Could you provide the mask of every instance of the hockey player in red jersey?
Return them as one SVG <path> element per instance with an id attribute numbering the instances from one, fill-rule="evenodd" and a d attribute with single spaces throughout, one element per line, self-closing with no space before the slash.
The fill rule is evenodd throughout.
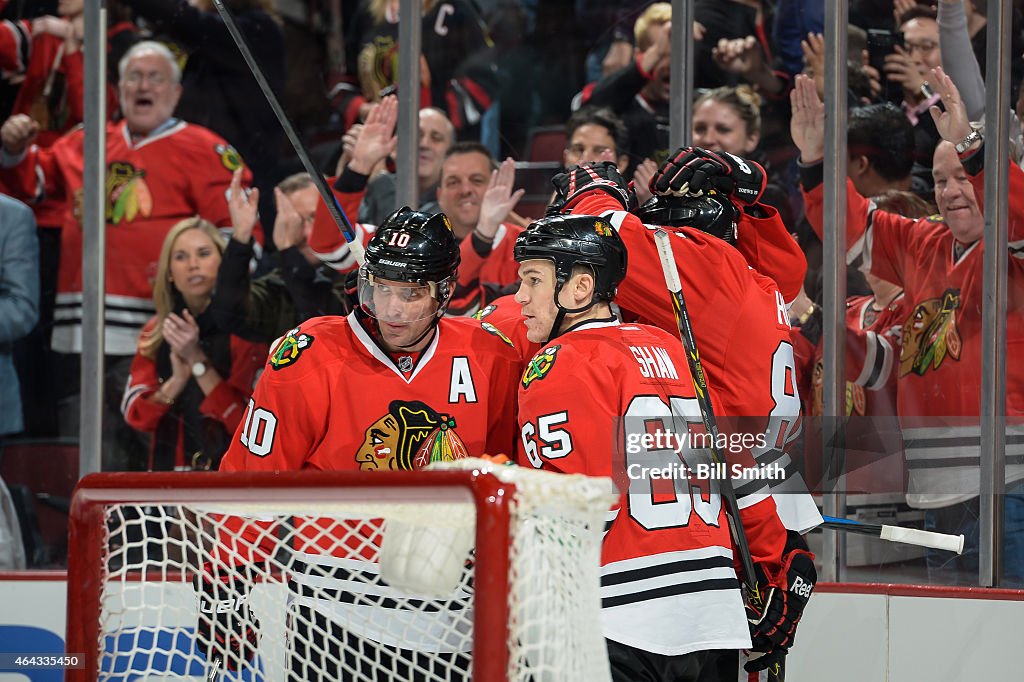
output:
<path id="1" fill-rule="evenodd" d="M 753 621 L 766 616 L 748 630 L 733 561 L 732 545 L 716 479 L 693 473 L 701 464 L 699 448 L 646 444 L 647 437 L 687 434 L 702 421 L 678 336 L 652 326 L 618 323 L 609 306 L 626 274 L 626 247 L 608 220 L 586 215 L 559 215 L 535 221 L 517 240 L 515 254 L 522 282 L 514 300 L 521 304 L 529 341 L 546 344 L 527 366 L 519 387 L 520 464 L 562 472 L 615 477 L 622 495 L 609 513 L 602 555 L 603 628 L 608 642 L 613 680 L 714 680 L 720 649 L 750 648 L 750 633 L 762 648 L 784 654 L 807 597 L 787 590 L 787 579 L 802 574 L 813 584 L 811 556 L 802 550 L 783 555 L 787 535 L 763 480 L 740 499 L 741 512 L 762 587 L 774 586 L 774 607 L 757 614 Z M 672 471 L 663 487 L 652 480 L 665 470 Z M 774 643 L 762 638 L 768 633 L 787 633 Z M 756 470 L 749 458 L 745 470 Z"/>
<path id="2" fill-rule="evenodd" d="M 443 318 L 455 284 L 459 262 L 458 244 L 444 213 L 431 216 L 402 207 L 379 226 L 367 245 L 365 262 L 359 272 L 359 308 L 347 317 L 319 317 L 289 332 L 273 349 L 240 427 L 221 464 L 221 471 L 328 470 L 412 470 L 441 459 L 453 459 L 474 454 L 511 452 L 515 442 L 515 389 L 520 359 L 509 342 L 482 329 L 476 320 Z M 306 599 L 296 623 L 320 619 L 329 630 L 336 614 L 345 614 L 346 629 L 333 631 L 330 637 L 373 640 L 372 648 L 382 656 L 375 675 L 359 679 L 411 679 L 403 674 L 419 649 L 438 652 L 456 669 L 468 669 L 468 651 L 455 650 L 444 640 L 422 634 L 461 626 L 470 615 L 469 595 L 461 589 L 451 598 L 458 608 L 425 614 L 386 606 L 392 587 L 367 585 L 365 598 L 381 601 L 384 612 L 368 619 L 364 610 L 328 598 Z M 372 572 L 380 569 L 362 548 L 343 556 L 344 547 L 336 547 L 329 557 L 317 546 L 320 533 L 293 547 L 299 560 L 310 569 L 291 576 L 300 592 L 324 587 L 324 575 L 333 576 L 340 561 L 359 562 Z M 324 655 L 314 662 L 295 660 L 295 666 L 312 665 L 330 679 L 346 679 L 341 660 Z M 323 647 L 304 640 L 310 633 L 300 628 L 290 634 L 299 652 L 307 648 L 311 657 Z M 405 627 L 415 620 L 419 625 L 413 642 Z M 218 635 L 207 626 L 206 646 Z M 230 624 L 212 628 L 222 633 Z M 236 641 L 248 640 L 239 632 Z M 372 519 L 364 527 L 373 530 Z"/>
<path id="3" fill-rule="evenodd" d="M 412 469 L 412 454 L 426 433 L 397 447 L 379 434 L 381 420 L 391 417 L 400 432 L 413 421 L 401 418 L 417 411 L 392 409 L 393 401 L 420 401 L 431 409 L 417 412 L 425 426 L 441 427 L 441 417 L 455 421 L 455 429 L 444 429 L 448 437 L 460 439 L 469 453 L 506 452 L 513 446 L 514 387 L 517 357 L 510 343 L 481 329 L 475 320 L 442 319 L 452 292 L 459 262 L 458 245 L 443 213 L 430 216 L 404 208 L 391 215 L 368 242 L 366 261 L 359 274 L 359 309 L 346 317 L 316 318 L 289 332 L 272 350 L 267 369 L 256 388 L 244 424 L 221 464 L 224 470 L 339 469 Z M 260 426 L 273 414 L 274 429 Z"/>
<path id="4" fill-rule="evenodd" d="M 787 306 L 774 281 L 750 268 L 743 255 L 729 243 L 736 230 L 736 208 L 724 195 L 693 197 L 657 196 L 639 209 L 632 205 L 630 189 L 610 162 L 573 167 L 553 180 L 565 212 L 603 216 L 616 229 L 629 250 L 632 268 L 620 287 L 616 302 L 622 309 L 639 314 L 642 320 L 669 332 L 676 331 L 676 319 L 668 299 L 653 235 L 655 229 L 663 225 L 673 236 L 673 248 L 697 342 L 709 382 L 718 393 L 717 411 L 739 430 L 766 432 L 765 447 L 755 447 L 751 452 L 760 463 L 777 462 L 788 471 L 785 482 L 773 481 L 776 503 L 785 527 L 801 534 L 821 523 L 821 516 L 784 448 L 800 434 L 800 407 Z"/>

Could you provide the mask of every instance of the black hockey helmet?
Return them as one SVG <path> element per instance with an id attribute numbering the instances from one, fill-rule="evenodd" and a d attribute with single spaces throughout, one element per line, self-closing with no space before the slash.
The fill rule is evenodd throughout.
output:
<path id="1" fill-rule="evenodd" d="M 429 214 L 402 207 L 384 220 L 366 246 L 364 263 L 360 271 L 360 300 L 366 309 L 366 301 L 363 291 L 364 284 L 372 285 L 375 279 L 381 279 L 430 286 L 432 296 L 439 302 L 438 317 L 443 315 L 454 291 L 461 257 L 459 243 L 452 230 L 450 221 L 444 213 Z"/>
<path id="2" fill-rule="evenodd" d="M 376 277 L 397 281 L 418 283 L 437 282 L 454 277 L 461 259 L 459 244 L 452 230 L 451 224 L 445 213 L 429 214 L 404 207 L 387 216 L 367 245 L 364 266 L 368 272 Z"/>
<path id="3" fill-rule="evenodd" d="M 600 300 L 611 301 L 615 296 L 618 284 L 625 278 L 627 267 L 627 250 L 620 236 L 606 219 L 588 215 L 568 215 L 562 214 L 545 217 L 532 223 L 518 236 L 514 249 L 514 257 L 517 262 L 536 259 L 551 260 L 555 266 L 556 286 L 559 290 L 571 277 L 575 265 L 589 265 L 593 269 L 595 281 L 595 302 Z"/>
<path id="4" fill-rule="evenodd" d="M 662 195 L 655 195 L 638 208 L 635 213 L 645 224 L 672 227 L 691 227 L 720 238 L 731 244 L 735 243 L 738 212 L 734 204 L 728 199 L 716 193 L 710 193 L 699 197 Z"/>

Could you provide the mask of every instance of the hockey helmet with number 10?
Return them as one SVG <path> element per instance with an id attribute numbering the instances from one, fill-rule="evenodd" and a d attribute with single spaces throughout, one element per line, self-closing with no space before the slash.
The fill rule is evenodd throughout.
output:
<path id="1" fill-rule="evenodd" d="M 360 302 L 364 310 L 372 315 L 372 288 L 378 280 L 417 284 L 429 288 L 430 295 L 438 302 L 437 317 L 442 317 L 454 293 L 461 256 L 458 241 L 452 230 L 450 221 L 444 213 L 428 214 L 403 207 L 386 218 L 369 241 L 365 250 L 365 259 L 359 274 Z"/>

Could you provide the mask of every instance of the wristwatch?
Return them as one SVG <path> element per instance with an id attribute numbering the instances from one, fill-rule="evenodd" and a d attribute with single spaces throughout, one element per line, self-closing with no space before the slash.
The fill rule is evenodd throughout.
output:
<path id="1" fill-rule="evenodd" d="M 978 129 L 973 129 L 968 135 L 954 145 L 955 149 L 959 155 L 968 151 L 969 147 L 976 142 L 980 142 L 983 139 L 981 133 Z"/>
<path id="2" fill-rule="evenodd" d="M 203 376 L 207 371 L 207 366 L 203 361 L 198 361 L 192 364 L 191 370 L 193 377 L 199 378 Z"/>

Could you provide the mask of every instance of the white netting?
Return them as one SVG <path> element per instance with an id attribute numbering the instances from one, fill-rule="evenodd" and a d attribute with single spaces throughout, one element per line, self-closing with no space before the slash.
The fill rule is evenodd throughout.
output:
<path id="1" fill-rule="evenodd" d="M 482 468 L 516 487 L 512 498 L 507 595 L 479 593 L 473 544 L 477 523 L 488 523 L 489 506 L 478 510 L 464 489 L 457 489 L 443 502 L 408 503 L 409 490 L 387 489 L 378 499 L 340 502 L 307 502 L 297 495 L 295 500 L 221 502 L 216 488 L 204 490 L 201 503 L 104 504 L 107 540 L 101 567 L 100 679 L 205 679 L 211 668 L 206 650 L 197 645 L 195 632 L 200 616 L 209 623 L 223 614 L 200 613 L 196 579 L 205 574 L 213 587 L 206 605 L 242 616 L 258 634 L 257 657 L 243 661 L 217 645 L 209 658 L 221 657 L 240 673 L 226 672 L 222 679 L 267 680 L 470 680 L 474 655 L 495 655 L 474 645 L 473 616 L 481 600 L 507 600 L 508 679 L 518 681 L 608 680 L 610 676 L 600 624 L 599 561 L 603 518 L 613 498 L 610 480 L 551 474 L 463 459 L 455 468 Z M 267 554 L 266 561 L 251 561 L 253 547 Z M 237 599 L 247 599 L 247 608 L 238 609 Z"/>

